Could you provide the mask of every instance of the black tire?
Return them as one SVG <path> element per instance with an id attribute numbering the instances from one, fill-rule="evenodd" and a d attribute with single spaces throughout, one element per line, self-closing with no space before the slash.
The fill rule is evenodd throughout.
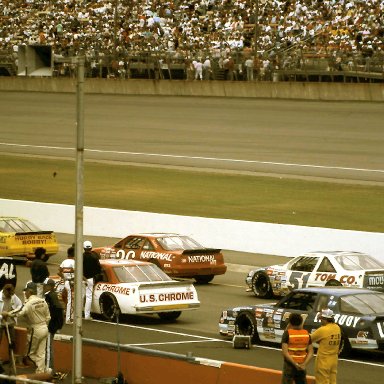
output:
<path id="1" fill-rule="evenodd" d="M 181 311 L 175 311 L 171 312 L 164 312 L 158 313 L 158 315 L 162 321 L 163 320 L 169 322 L 175 321 L 181 314 Z"/>
<path id="2" fill-rule="evenodd" d="M 120 309 L 116 299 L 112 294 L 108 293 L 103 293 L 105 294 L 102 294 L 99 300 L 100 307 L 101 311 L 101 313 L 106 320 L 111 321 L 115 321 L 120 313 Z"/>
<path id="3" fill-rule="evenodd" d="M 334 280 L 330 280 L 324 285 L 327 286 L 342 286 L 342 285 L 338 280 L 332 279 Z"/>
<path id="4" fill-rule="evenodd" d="M 251 340 L 254 344 L 260 341 L 257 330 L 257 325 L 256 320 L 252 314 L 248 312 L 241 312 L 236 319 L 235 326 L 235 330 L 236 334 L 240 335 L 251 336 Z"/>
<path id="5" fill-rule="evenodd" d="M 194 278 L 198 284 L 207 284 L 213 280 L 214 276 L 215 275 L 201 275 L 199 276 L 195 276 Z"/>
<path id="6" fill-rule="evenodd" d="M 254 293 L 256 297 L 263 298 L 271 298 L 273 297 L 273 293 L 269 278 L 267 274 L 263 272 L 257 272 L 254 276 L 252 282 L 252 288 Z"/>

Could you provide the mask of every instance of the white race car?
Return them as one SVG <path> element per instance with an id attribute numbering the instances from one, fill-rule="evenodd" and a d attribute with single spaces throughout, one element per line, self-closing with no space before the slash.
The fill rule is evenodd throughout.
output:
<path id="1" fill-rule="evenodd" d="M 102 280 L 95 283 L 91 313 L 103 315 L 107 320 L 114 321 L 119 314 L 157 314 L 161 319 L 169 321 L 176 320 L 180 315 L 182 311 L 195 309 L 199 308 L 200 304 L 196 290 L 192 282 L 173 280 L 158 267 L 152 263 L 131 260 L 113 259 L 99 260 L 103 270 Z M 66 302 L 64 286 L 62 280 L 56 289 L 62 293 L 62 300 Z"/>
<path id="2" fill-rule="evenodd" d="M 384 264 L 378 260 L 369 255 L 357 252 L 335 251 L 333 252 L 318 252 L 308 253 L 294 258 L 285 264 L 281 265 L 274 265 L 250 271 L 246 277 L 247 291 L 252 291 L 257 297 L 264 298 L 270 298 L 273 296 L 284 296 L 293 290 L 299 288 L 329 286 L 340 286 L 366 288 L 380 291 L 384 291 Z"/>

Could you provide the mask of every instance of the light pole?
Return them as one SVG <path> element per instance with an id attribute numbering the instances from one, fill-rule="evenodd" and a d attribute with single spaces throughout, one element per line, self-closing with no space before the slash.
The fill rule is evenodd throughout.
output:
<path id="1" fill-rule="evenodd" d="M 72 356 L 72 383 L 78 384 L 82 383 L 82 312 L 83 308 L 82 295 L 83 273 L 83 207 L 84 201 L 83 196 L 84 152 L 84 111 L 83 98 L 84 72 L 85 56 L 77 56 L 75 57 L 61 58 L 56 61 L 76 65 L 77 71 L 76 96 L 76 185 L 75 225 L 75 255 L 76 265 L 75 272 L 74 305 L 73 343 Z"/>

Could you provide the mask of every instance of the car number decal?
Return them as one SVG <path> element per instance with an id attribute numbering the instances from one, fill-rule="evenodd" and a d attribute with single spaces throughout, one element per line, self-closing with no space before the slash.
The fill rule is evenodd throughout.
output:
<path id="1" fill-rule="evenodd" d="M 289 278 L 289 281 L 292 285 L 294 289 L 300 288 L 304 288 L 306 287 L 311 273 L 298 272 L 294 271 L 295 272 L 292 272 Z"/>

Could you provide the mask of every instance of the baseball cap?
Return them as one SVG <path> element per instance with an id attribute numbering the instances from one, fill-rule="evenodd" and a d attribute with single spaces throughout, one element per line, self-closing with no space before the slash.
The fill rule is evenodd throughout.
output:
<path id="1" fill-rule="evenodd" d="M 52 279 L 47 278 L 44 282 L 45 285 L 49 286 L 53 286 L 55 285 L 55 281 Z"/>
<path id="2" fill-rule="evenodd" d="M 332 310 L 328 308 L 327 309 L 323 309 L 321 312 L 321 318 L 329 319 L 333 319 L 334 318 L 334 314 Z"/>
<path id="3" fill-rule="evenodd" d="M 83 246 L 84 249 L 92 249 L 92 245 L 91 241 L 84 241 Z"/>
<path id="4" fill-rule="evenodd" d="M 23 290 L 23 291 L 30 290 L 31 292 L 36 294 L 37 292 L 37 287 L 36 283 L 35 283 L 31 281 L 29 282 L 28 282 Z"/>

